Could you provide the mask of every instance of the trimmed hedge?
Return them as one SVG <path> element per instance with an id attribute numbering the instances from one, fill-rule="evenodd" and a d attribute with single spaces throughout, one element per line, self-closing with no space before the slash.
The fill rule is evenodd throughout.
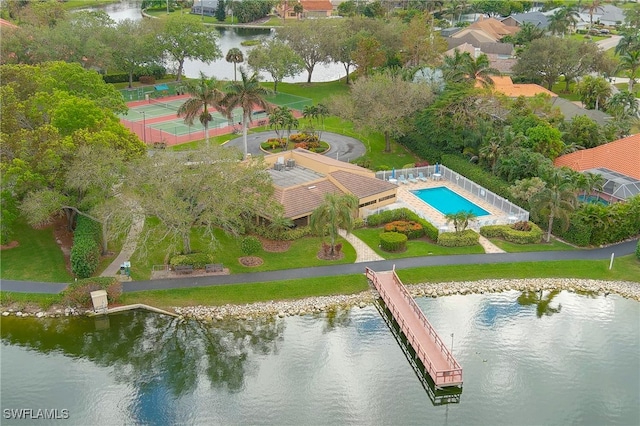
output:
<path id="1" fill-rule="evenodd" d="M 553 224 L 552 233 L 568 242 L 577 246 L 584 247 L 590 245 L 592 230 L 593 228 L 583 222 L 577 217 L 573 215 L 570 220 L 569 226 L 565 227 L 564 221 L 558 218 L 555 219 Z"/>
<path id="2" fill-rule="evenodd" d="M 446 247 L 457 247 L 472 246 L 478 244 L 479 238 L 479 234 L 472 230 L 469 229 L 462 232 L 457 233 L 453 232 L 447 232 L 441 233 L 438 237 L 437 244 Z"/>
<path id="3" fill-rule="evenodd" d="M 73 306 L 92 307 L 92 302 L 90 292 L 98 290 L 106 290 L 109 303 L 117 303 L 122 293 L 122 285 L 118 280 L 113 277 L 93 277 L 76 281 L 72 283 L 61 293 L 63 303 L 68 306 Z"/>
<path id="4" fill-rule="evenodd" d="M 639 240 L 637 245 L 635 253 L 637 258 L 640 260 L 640 240 Z"/>
<path id="5" fill-rule="evenodd" d="M 271 228 L 267 226 L 255 226 L 250 229 L 251 232 L 256 234 L 267 239 L 278 241 L 291 241 L 299 239 L 308 236 L 312 234 L 311 228 L 307 226 L 291 228 L 283 231 Z"/>
<path id="6" fill-rule="evenodd" d="M 516 230 L 510 225 L 496 225 L 484 226 L 480 228 L 480 234 L 487 238 L 501 238 L 507 241 L 518 244 L 534 244 L 538 243 L 542 240 L 543 234 L 542 229 L 530 221 L 531 231 L 522 231 Z"/>
<path id="7" fill-rule="evenodd" d="M 169 264 L 173 267 L 177 266 L 190 265 L 194 267 L 194 269 L 201 269 L 205 268 L 205 265 L 208 264 L 213 263 L 215 259 L 213 255 L 209 253 L 192 253 L 187 255 L 178 255 L 171 258 Z"/>
<path id="8" fill-rule="evenodd" d="M 399 209 L 389 210 L 374 214 L 371 215 L 366 218 L 367 226 L 372 227 L 377 227 L 390 222 L 404 220 L 410 220 L 422 225 L 425 235 L 433 241 L 437 241 L 439 232 L 437 228 L 429 222 L 419 216 L 414 212 L 406 208 L 401 208 Z"/>
<path id="9" fill-rule="evenodd" d="M 406 244 L 408 239 L 406 235 L 396 232 L 384 232 L 380 234 L 380 247 L 384 250 L 390 252 L 397 252 L 406 250 Z"/>
<path id="10" fill-rule="evenodd" d="M 255 253 L 256 253 L 262 249 L 262 245 L 259 239 L 254 236 L 248 236 L 243 238 L 241 242 L 241 250 L 247 257 Z"/>
<path id="11" fill-rule="evenodd" d="M 76 222 L 76 228 L 74 232 L 73 243 L 70 255 L 70 260 L 72 273 L 79 278 L 88 278 L 95 272 L 99 264 L 101 253 L 101 225 L 98 223 L 84 216 L 78 216 Z"/>
<path id="12" fill-rule="evenodd" d="M 486 171 L 481 167 L 468 161 L 465 157 L 449 154 L 442 154 L 442 164 L 454 171 L 496 194 L 508 199 L 511 197 L 509 186 L 506 182 Z"/>

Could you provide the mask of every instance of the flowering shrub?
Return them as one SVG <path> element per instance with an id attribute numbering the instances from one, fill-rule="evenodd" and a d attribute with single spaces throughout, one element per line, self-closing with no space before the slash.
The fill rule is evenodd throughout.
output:
<path id="1" fill-rule="evenodd" d="M 384 232 L 397 232 L 406 235 L 408 239 L 413 239 L 422 237 L 424 234 L 424 229 L 422 225 L 414 221 L 409 221 L 399 220 L 390 222 L 384 225 Z"/>

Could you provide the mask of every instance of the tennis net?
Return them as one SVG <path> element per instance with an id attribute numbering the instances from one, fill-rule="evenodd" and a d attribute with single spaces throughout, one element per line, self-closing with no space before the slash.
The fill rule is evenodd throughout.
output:
<path id="1" fill-rule="evenodd" d="M 174 111 L 178 111 L 179 107 L 175 105 L 172 104 L 159 101 L 152 98 L 150 98 L 149 101 L 150 104 L 155 104 Z"/>

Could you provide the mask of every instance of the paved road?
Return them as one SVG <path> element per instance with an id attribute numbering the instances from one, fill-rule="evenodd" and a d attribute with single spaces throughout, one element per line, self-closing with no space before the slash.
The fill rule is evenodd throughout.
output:
<path id="1" fill-rule="evenodd" d="M 365 155 L 366 149 L 362 142 L 354 138 L 330 132 L 322 132 L 322 140 L 330 144 L 330 150 L 323 155 L 343 161 L 348 162 Z M 267 132 L 253 133 L 249 134 L 247 139 L 248 151 L 253 156 L 260 155 L 264 155 L 264 152 L 260 150 L 260 144 L 270 138 L 277 138 L 276 131 L 265 131 Z M 230 146 L 237 147 L 242 153 L 243 149 L 243 138 L 239 137 L 228 141 L 224 146 Z"/>
<path id="2" fill-rule="evenodd" d="M 609 38 L 597 41 L 596 43 L 602 51 L 605 51 L 616 47 L 621 39 L 622 39 L 622 36 L 615 35 L 611 35 Z"/>
<path id="3" fill-rule="evenodd" d="M 430 256 L 337 265 L 229 275 L 155 280 L 129 282 L 123 283 L 123 292 L 200 287 L 218 285 L 290 280 L 291 279 L 314 277 L 331 277 L 351 274 L 364 273 L 366 266 L 378 271 L 392 270 L 394 264 L 397 269 L 413 268 L 423 266 L 477 264 L 564 260 L 595 260 L 608 259 L 613 252 L 617 256 L 629 255 L 635 252 L 637 241 L 633 240 L 600 249 L 567 251 L 488 254 L 459 255 L 451 256 Z M 66 284 L 43 283 L 3 280 L 1 289 L 5 291 L 41 293 L 53 294 L 62 290 Z"/>

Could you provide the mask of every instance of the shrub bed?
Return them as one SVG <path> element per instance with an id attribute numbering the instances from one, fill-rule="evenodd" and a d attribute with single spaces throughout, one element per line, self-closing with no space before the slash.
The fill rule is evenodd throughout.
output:
<path id="1" fill-rule="evenodd" d="M 484 226 L 480 228 L 480 234 L 487 238 L 501 238 L 507 241 L 517 244 L 535 244 L 541 242 L 543 234 L 542 229 L 530 222 L 523 222 L 529 224 L 526 226 L 522 225 L 518 226 L 522 228 L 530 227 L 530 230 L 523 230 L 513 229 L 516 227 L 512 225 L 496 225 Z"/>
<path id="2" fill-rule="evenodd" d="M 243 238 L 241 242 L 241 250 L 246 256 L 250 256 L 257 252 L 261 250 L 262 245 L 259 239 L 254 236 L 248 236 Z"/>
<path id="3" fill-rule="evenodd" d="M 283 231 L 275 229 L 265 226 L 255 226 L 257 227 L 251 228 L 251 232 L 255 233 L 255 234 L 267 239 L 277 241 L 291 241 L 295 240 L 311 235 L 312 232 L 309 226 L 291 228 Z"/>
<path id="4" fill-rule="evenodd" d="M 63 304 L 70 306 L 92 307 L 92 302 L 90 292 L 98 290 L 106 290 L 109 303 L 117 303 L 122 293 L 122 285 L 118 280 L 112 277 L 93 277 L 76 281 L 72 283 L 61 293 Z"/>
<path id="5" fill-rule="evenodd" d="M 424 230 L 422 225 L 414 221 L 402 221 L 395 221 L 385 224 L 383 228 L 385 232 L 397 232 L 406 235 L 408 239 L 414 239 L 422 237 L 424 234 Z"/>
<path id="6" fill-rule="evenodd" d="M 439 230 L 429 222 L 420 217 L 414 212 L 405 207 L 400 209 L 388 210 L 368 216 L 366 220 L 369 227 L 377 227 L 390 222 L 402 220 L 410 220 L 420 224 L 423 228 L 424 235 L 433 241 L 437 241 Z"/>
<path id="7" fill-rule="evenodd" d="M 70 255 L 70 261 L 73 274 L 80 278 L 88 278 L 95 272 L 99 264 L 101 253 L 101 225 L 98 223 L 84 216 L 78 216 L 76 222 L 76 227 L 73 238 L 73 244 Z"/>
<path id="8" fill-rule="evenodd" d="M 479 234 L 478 234 L 472 230 L 467 230 L 457 233 L 453 232 L 449 232 L 441 233 L 438 237 L 437 244 L 446 247 L 457 247 L 472 246 L 478 244 L 479 238 Z"/>
<path id="9" fill-rule="evenodd" d="M 380 247 L 384 250 L 390 252 L 397 252 L 406 250 L 406 244 L 408 239 L 406 235 L 396 232 L 383 232 L 380 236 Z"/>
<path id="10" fill-rule="evenodd" d="M 186 265 L 190 265 L 197 269 L 204 269 L 206 264 L 214 263 L 214 256 L 209 253 L 192 253 L 187 255 L 178 255 L 171 258 L 169 264 L 173 267 Z"/>

